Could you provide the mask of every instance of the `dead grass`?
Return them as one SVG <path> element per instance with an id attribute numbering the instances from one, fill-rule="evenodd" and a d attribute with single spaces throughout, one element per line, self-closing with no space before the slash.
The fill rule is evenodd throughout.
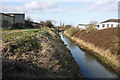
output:
<path id="1" fill-rule="evenodd" d="M 105 49 L 109 49 L 113 54 L 118 54 L 118 28 L 108 28 L 110 29 L 99 30 L 95 30 L 89 33 L 85 33 L 85 31 L 78 31 L 75 35 L 74 33 L 74 37 L 80 38 L 80 39 L 85 41 L 86 42 L 92 43 L 93 44 L 98 47 L 107 50 Z"/>

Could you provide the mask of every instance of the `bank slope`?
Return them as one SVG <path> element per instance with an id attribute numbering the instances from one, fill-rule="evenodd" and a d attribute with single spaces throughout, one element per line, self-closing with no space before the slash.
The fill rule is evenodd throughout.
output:
<path id="1" fill-rule="evenodd" d="M 39 29 L 27 30 L 20 32 L 19 30 L 19 32 L 3 33 L 3 39 L 2 56 L 2 60 L 3 60 L 2 64 L 3 72 L 2 77 L 7 80 L 11 78 L 18 78 L 23 79 L 30 78 L 34 79 L 35 78 L 81 78 L 81 74 L 80 74 L 78 66 L 75 62 L 70 52 L 66 47 L 58 35 L 56 30 L 52 28 L 46 28 L 44 29 Z"/>
<path id="2" fill-rule="evenodd" d="M 119 52 L 118 54 L 119 48 L 119 29 L 117 28 L 111 28 L 100 30 L 95 30 L 88 32 L 86 31 L 88 30 L 82 29 L 84 30 L 76 28 L 72 28 L 70 29 L 65 31 L 64 33 L 68 36 L 73 40 L 77 42 L 80 47 L 90 51 L 90 50 L 94 52 L 92 53 L 101 60 L 101 61 L 105 63 L 111 67 L 120 74 L 119 59 Z"/>

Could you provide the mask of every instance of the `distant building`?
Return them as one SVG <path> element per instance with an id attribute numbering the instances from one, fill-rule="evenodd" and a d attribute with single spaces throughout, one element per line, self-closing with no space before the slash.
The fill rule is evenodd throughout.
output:
<path id="1" fill-rule="evenodd" d="M 81 28 L 85 29 L 89 27 L 95 28 L 95 29 L 100 25 L 96 24 L 79 24 L 78 23 L 77 28 Z"/>
<path id="2" fill-rule="evenodd" d="M 90 24 L 79 24 L 78 23 L 77 28 L 85 28 Z"/>
<path id="3" fill-rule="evenodd" d="M 25 14 L 15 13 L 10 13 L 7 15 L 13 16 L 15 18 L 13 19 L 14 25 L 16 23 L 20 23 L 24 24 L 25 22 Z"/>
<path id="4" fill-rule="evenodd" d="M 0 22 L 1 26 L 0 24 L 1 27 L 6 27 L 4 28 L 11 26 L 12 26 L 13 22 L 14 24 L 13 19 L 14 17 L 7 14 L 1 13 L 0 14 L 1 19 L 0 17 Z"/>
<path id="5" fill-rule="evenodd" d="M 118 27 L 119 25 L 120 19 L 110 19 L 105 21 L 104 21 L 100 23 L 98 29 L 104 29 L 109 28 Z"/>
<path id="6" fill-rule="evenodd" d="M 12 26 L 14 24 L 18 23 L 25 24 L 25 14 L 21 14 L 13 13 L 5 13 L 7 14 L 3 13 L 0 13 L 0 18 L 1 16 L 0 20 L 0 24 L 3 24 L 1 25 L 0 26 L 1 26 L 5 28 L 8 27 Z"/>

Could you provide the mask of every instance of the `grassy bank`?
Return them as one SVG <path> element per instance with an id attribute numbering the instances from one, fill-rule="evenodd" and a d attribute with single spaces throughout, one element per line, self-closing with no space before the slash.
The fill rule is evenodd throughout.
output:
<path id="1" fill-rule="evenodd" d="M 43 29 L 30 29 L 12 30 L 5 30 L 1 33 L 3 33 L 2 37 L 3 41 L 2 52 L 2 58 L 3 62 L 2 63 L 3 71 L 2 76 L 7 80 L 9 79 L 7 78 L 23 78 L 21 79 L 30 78 L 69 78 L 81 78 L 81 73 L 80 75 L 79 69 L 68 49 L 66 47 L 58 35 L 57 31 L 55 29 L 51 28 L 45 28 Z"/>
<path id="2" fill-rule="evenodd" d="M 100 60 L 104 63 L 111 67 L 118 73 L 120 74 L 120 69 L 118 59 L 119 59 L 118 54 L 118 42 L 119 44 L 118 39 L 118 28 L 111 28 L 113 29 L 98 30 L 94 30 L 88 33 L 86 33 L 86 30 L 77 29 L 75 30 L 70 30 L 70 29 L 64 32 L 67 36 L 68 36 L 74 41 L 82 48 L 87 50 L 92 51 L 93 54 Z M 71 35 L 70 32 L 73 31 L 75 32 Z"/>

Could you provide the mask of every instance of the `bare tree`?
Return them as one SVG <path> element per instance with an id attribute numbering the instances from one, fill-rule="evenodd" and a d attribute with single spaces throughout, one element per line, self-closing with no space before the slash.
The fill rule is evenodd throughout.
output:
<path id="1" fill-rule="evenodd" d="M 51 21 L 54 26 L 57 22 L 58 21 L 52 20 L 48 20 Z"/>
<path id="2" fill-rule="evenodd" d="M 26 20 L 26 26 L 32 28 L 33 28 L 32 21 L 33 23 L 33 21 L 31 17 L 27 17 Z"/>
<path id="3" fill-rule="evenodd" d="M 40 24 L 43 26 L 45 26 L 46 21 L 45 23 L 45 21 L 40 21 Z"/>
<path id="4" fill-rule="evenodd" d="M 45 24 L 45 26 L 50 28 L 54 26 L 51 20 L 47 20 Z"/>
<path id="5" fill-rule="evenodd" d="M 96 21 L 91 21 L 89 25 L 89 27 L 93 27 L 97 25 L 99 23 Z"/>
<path id="6" fill-rule="evenodd" d="M 96 21 L 92 21 L 89 23 L 95 25 L 99 22 Z"/>
<path id="7" fill-rule="evenodd" d="M 28 16 L 26 19 L 28 22 L 33 22 L 32 18 Z"/>

